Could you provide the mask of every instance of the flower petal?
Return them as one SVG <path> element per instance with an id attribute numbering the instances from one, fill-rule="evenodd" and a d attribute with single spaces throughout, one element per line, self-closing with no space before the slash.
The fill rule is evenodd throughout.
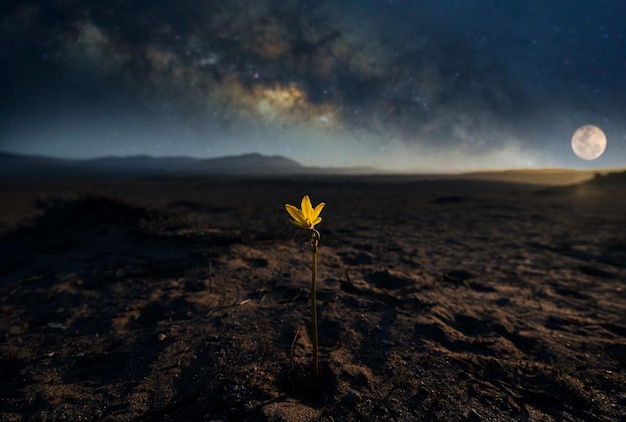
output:
<path id="1" fill-rule="evenodd" d="M 306 219 L 300 210 L 299 210 L 294 206 L 289 204 L 285 204 L 285 208 L 288 213 L 298 222 L 302 224 L 306 221 Z"/>
<path id="2" fill-rule="evenodd" d="M 319 204 L 318 204 L 312 212 L 311 217 L 310 215 L 311 220 L 315 221 L 318 217 L 322 210 L 326 204 L 323 202 Z"/>
<path id="3" fill-rule="evenodd" d="M 313 211 L 310 199 L 308 195 L 305 195 L 302 200 L 301 204 L 301 208 L 302 214 L 305 218 L 306 219 L 312 220 L 311 217 L 312 211 Z"/>
<path id="4" fill-rule="evenodd" d="M 311 228 L 312 228 L 323 220 L 322 219 L 321 217 L 317 217 L 313 222 L 311 226 Z"/>
<path id="5" fill-rule="evenodd" d="M 301 222 L 294 220 L 290 220 L 291 223 L 299 227 L 304 229 L 308 229 L 310 227 L 308 227 L 304 224 Z"/>

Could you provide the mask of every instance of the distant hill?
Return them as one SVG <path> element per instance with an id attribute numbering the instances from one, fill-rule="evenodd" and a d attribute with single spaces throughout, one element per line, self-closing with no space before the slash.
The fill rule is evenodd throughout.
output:
<path id="1" fill-rule="evenodd" d="M 81 174 L 80 165 L 76 161 L 37 156 L 24 155 L 5 153 L 0 153 L 0 178 L 52 178 L 64 176 L 69 177 L 75 177 Z"/>
<path id="2" fill-rule="evenodd" d="M 186 157 L 167 157 L 157 158 L 145 155 L 137 155 L 139 156 L 117 157 L 105 157 L 86 160 L 82 160 L 83 164 L 102 169 L 114 169 L 118 170 L 122 169 L 141 170 L 179 170 L 187 168 L 196 164 L 200 160 Z"/>
<path id="3" fill-rule="evenodd" d="M 60 178 L 65 179 L 85 177 L 140 177 L 163 176 L 241 175 L 285 175 L 294 174 L 339 175 L 376 175 L 382 177 L 434 180 L 447 179 L 477 180 L 555 186 L 573 185 L 588 181 L 597 184 L 623 184 L 626 172 L 608 174 L 605 170 L 601 176 L 597 170 L 580 170 L 558 169 L 486 171 L 458 174 L 398 174 L 365 167 L 337 168 L 309 167 L 303 166 L 298 162 L 279 155 L 268 156 L 254 153 L 205 159 L 185 157 L 154 157 L 143 155 L 123 157 L 106 157 L 94 159 L 75 160 L 6 153 L 0 153 L 0 179 L 25 179 Z"/>
<path id="4" fill-rule="evenodd" d="M 465 173 L 459 176 L 465 179 L 494 181 L 542 185 L 571 185 L 580 183 L 591 180 L 597 174 L 597 170 L 582 170 L 560 169 L 523 169 L 521 170 L 512 170 L 490 171 Z"/>
<path id="5" fill-rule="evenodd" d="M 107 176 L 111 175 L 124 176 L 163 175 L 243 174 L 283 174 L 310 173 L 314 170 L 303 166 L 297 162 L 281 156 L 266 156 L 256 153 L 207 159 L 199 159 L 184 157 L 161 157 L 157 158 L 148 156 L 108 157 L 84 160 L 70 160 L 45 157 L 4 153 L 0 153 L 0 178 L 62 178 Z"/>
<path id="6" fill-rule="evenodd" d="M 626 188 L 626 170 L 621 172 L 616 172 L 605 174 L 596 174 L 594 178 L 586 183 L 587 184 L 602 187 L 607 187 L 611 188 L 615 187 Z"/>
<path id="7" fill-rule="evenodd" d="M 596 172 L 592 178 L 576 185 L 556 186 L 552 186 L 537 192 L 542 195 L 563 194 L 573 194 L 571 193 L 581 194 L 586 196 L 595 193 L 614 195 L 616 199 L 623 198 L 626 190 L 626 171 L 619 171 L 604 173 Z"/>
<path id="8" fill-rule="evenodd" d="M 187 157 L 162 157 L 156 158 L 148 156 L 110 157 L 88 160 L 84 162 L 101 169 L 129 170 L 134 171 L 149 171 L 171 173 L 203 173 L 213 174 L 217 173 L 232 174 L 256 174 L 279 173 L 289 173 L 301 171 L 305 168 L 296 161 L 280 156 L 266 156 L 256 153 L 205 159 L 199 159 Z"/>
<path id="9" fill-rule="evenodd" d="M 228 156 L 220 158 L 202 160 L 197 167 L 200 170 L 216 173 L 260 174 L 293 173 L 304 172 L 307 168 L 295 161 L 282 156 L 275 155 L 271 156 L 266 156 L 256 153 L 234 156 Z"/>

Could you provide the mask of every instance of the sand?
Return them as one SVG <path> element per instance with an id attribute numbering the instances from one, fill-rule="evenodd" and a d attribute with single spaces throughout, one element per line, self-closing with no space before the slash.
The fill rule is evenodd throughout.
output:
<path id="1" fill-rule="evenodd" d="M 474 181 L 421 180 L 414 178 L 311 177 L 122 179 L 2 182 L 0 192 L 0 421 L 189 421 L 625 421 L 626 417 L 626 186 L 623 178 L 597 180 L 566 188 Z M 317 293 L 320 340 L 321 377 L 311 376 L 310 291 L 310 257 L 306 232 L 288 223 L 284 203 L 298 204 L 305 193 L 316 203 L 327 202 L 322 214 Z"/>

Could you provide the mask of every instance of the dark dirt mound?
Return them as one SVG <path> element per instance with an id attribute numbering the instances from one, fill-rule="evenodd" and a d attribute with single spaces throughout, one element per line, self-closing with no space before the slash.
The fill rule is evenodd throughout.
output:
<path id="1" fill-rule="evenodd" d="M 626 171 L 622 172 L 616 172 L 605 174 L 596 174 L 593 179 L 585 183 L 591 185 L 599 187 L 617 187 L 626 188 Z"/>

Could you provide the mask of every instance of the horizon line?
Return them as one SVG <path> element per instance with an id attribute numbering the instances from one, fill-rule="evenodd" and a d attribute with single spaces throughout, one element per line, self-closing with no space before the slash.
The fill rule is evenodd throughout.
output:
<path id="1" fill-rule="evenodd" d="M 583 168 L 561 167 L 492 167 L 479 169 L 430 171 L 408 170 L 397 170 L 365 165 L 331 166 L 314 166 L 306 165 L 293 158 L 280 154 L 265 154 L 253 151 L 236 154 L 229 154 L 211 157 L 196 157 L 189 155 L 167 155 L 157 156 L 149 154 L 136 154 L 122 155 L 112 154 L 88 157 L 73 158 L 42 154 L 23 153 L 0 150 L 0 155 L 6 155 L 18 157 L 45 159 L 75 162 L 84 162 L 96 160 L 146 158 L 154 160 L 169 159 L 183 159 L 199 161 L 208 161 L 232 158 L 239 158 L 249 156 L 256 156 L 264 158 L 280 158 L 291 161 L 299 166 L 304 170 L 313 170 L 318 169 L 322 171 L 337 170 L 363 170 L 373 172 L 361 174 L 412 176 L 417 176 L 460 175 L 458 176 L 486 173 L 519 172 L 592 172 L 601 173 L 626 171 L 626 167 L 605 167 Z"/>

